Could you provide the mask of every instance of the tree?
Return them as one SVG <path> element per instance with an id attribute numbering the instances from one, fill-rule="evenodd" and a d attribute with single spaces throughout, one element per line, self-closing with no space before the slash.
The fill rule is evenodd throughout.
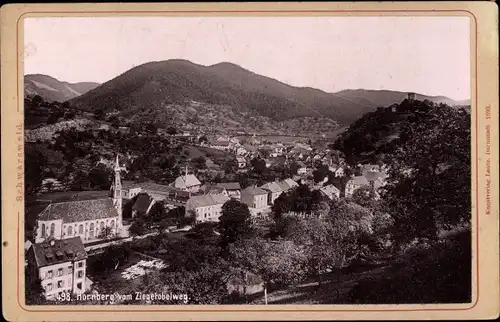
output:
<path id="1" fill-rule="evenodd" d="M 44 102 L 43 98 L 39 95 L 35 95 L 32 99 L 31 101 L 32 105 L 36 107 L 40 106 Z"/>
<path id="2" fill-rule="evenodd" d="M 157 128 L 156 124 L 152 123 L 154 122 L 151 122 L 147 123 L 145 128 L 147 132 L 152 133 L 152 134 L 156 133 L 158 128 Z"/>
<path id="3" fill-rule="evenodd" d="M 197 169 L 205 169 L 207 167 L 206 164 L 206 160 L 203 156 L 199 156 L 199 157 L 193 159 L 192 161 Z"/>
<path id="4" fill-rule="evenodd" d="M 28 277 L 28 273 L 26 273 L 26 284 L 25 288 L 26 292 L 25 297 L 26 304 L 31 305 L 44 305 L 49 304 L 45 297 L 45 290 L 42 285 L 40 279 L 38 278 L 32 281 L 30 281 Z"/>
<path id="5" fill-rule="evenodd" d="M 107 226 L 102 230 L 100 232 L 98 238 L 102 239 L 106 239 L 114 237 L 113 236 L 113 231 L 111 227 Z"/>
<path id="6" fill-rule="evenodd" d="M 156 223 L 166 218 L 167 214 L 164 205 L 160 202 L 155 202 L 151 208 L 148 214 L 148 221 Z"/>
<path id="7" fill-rule="evenodd" d="M 24 179 L 25 181 L 25 193 L 28 195 L 34 195 L 40 190 L 42 182 L 42 176 L 44 168 L 46 164 L 46 159 L 41 152 L 29 146 L 25 148 L 25 163 L 24 167 L 25 175 Z"/>
<path id="8" fill-rule="evenodd" d="M 352 195 L 352 201 L 357 204 L 363 206 L 363 207 L 372 208 L 375 206 L 376 200 L 376 194 L 373 188 L 368 186 L 364 186 L 355 190 Z"/>
<path id="9" fill-rule="evenodd" d="M 57 115 L 58 114 L 52 113 L 47 120 L 47 124 L 54 124 L 58 122 L 56 121 L 58 121 L 60 117 Z"/>
<path id="10" fill-rule="evenodd" d="M 252 232 L 251 219 L 251 215 L 247 205 L 234 199 L 231 199 L 222 206 L 221 216 L 219 218 L 219 228 L 221 235 L 221 242 L 224 247 L 231 243 L 235 242 L 240 239 L 248 237 Z"/>
<path id="11" fill-rule="evenodd" d="M 96 119 L 100 120 L 104 119 L 105 115 L 105 113 L 104 109 L 100 108 L 99 108 L 94 111 L 94 115 Z"/>
<path id="12" fill-rule="evenodd" d="M 328 166 L 324 165 L 321 166 L 313 171 L 313 178 L 316 183 L 323 181 L 328 175 L 329 174 L 329 170 Z"/>
<path id="13" fill-rule="evenodd" d="M 251 160 L 251 164 L 253 168 L 254 171 L 259 175 L 260 175 L 264 174 L 267 170 L 266 164 L 265 160 L 264 160 L 260 158 L 255 158 Z"/>
<path id="14" fill-rule="evenodd" d="M 131 225 L 129 229 L 130 234 L 133 236 L 137 236 L 144 235 L 146 232 L 146 226 L 144 220 L 141 218 L 143 217 L 136 217 L 134 221 Z"/>
<path id="15" fill-rule="evenodd" d="M 99 165 L 91 170 L 88 175 L 91 185 L 92 188 L 96 187 L 102 190 L 105 190 L 110 188 L 111 182 L 110 177 L 111 179 L 111 171 L 102 164 L 99 164 Z"/>
<path id="16" fill-rule="evenodd" d="M 177 134 L 177 129 L 171 126 L 166 129 L 166 133 L 170 135 L 174 135 Z"/>
<path id="17" fill-rule="evenodd" d="M 296 175 L 300 167 L 300 165 L 296 162 L 292 162 L 290 165 L 290 170 L 291 174 Z"/>
<path id="18" fill-rule="evenodd" d="M 386 208 L 391 214 L 395 221 L 395 236 L 401 243 L 416 238 L 423 237 L 435 239 L 440 229 L 447 228 L 457 224 L 470 222 L 471 212 L 471 184 L 470 177 L 471 173 L 470 150 L 471 137 L 470 128 L 470 114 L 464 109 L 458 109 L 443 105 L 430 107 L 428 111 L 417 114 L 418 122 L 409 123 L 402 131 L 400 135 L 399 149 L 392 155 L 392 162 L 387 183 L 383 197 Z"/>
<path id="19" fill-rule="evenodd" d="M 292 241 L 284 240 L 280 240 L 276 242 L 266 240 L 261 238 L 256 237 L 251 239 L 241 240 L 230 246 L 230 256 L 231 260 L 236 266 L 249 271 L 261 277 L 264 282 L 264 287 L 265 301 L 267 305 L 267 291 L 269 286 L 273 284 L 280 285 L 287 285 L 297 283 L 305 276 L 307 256 L 304 249 L 296 244 Z"/>
<path id="20" fill-rule="evenodd" d="M 180 227 L 187 226 L 193 226 L 196 222 L 196 212 L 193 210 L 189 210 L 188 213 L 183 216 L 179 222 L 178 226 Z"/>
<path id="21" fill-rule="evenodd" d="M 208 140 L 206 136 L 201 136 L 198 141 L 200 143 L 198 144 L 208 143 Z"/>

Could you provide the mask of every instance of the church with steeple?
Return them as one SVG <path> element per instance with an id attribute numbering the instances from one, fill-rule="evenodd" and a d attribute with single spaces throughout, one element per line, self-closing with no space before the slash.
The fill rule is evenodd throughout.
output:
<path id="1" fill-rule="evenodd" d="M 54 203 L 48 205 L 37 217 L 37 224 L 35 232 L 35 243 L 40 243 L 48 238 L 61 239 L 80 237 L 84 244 L 106 239 L 123 236 L 124 232 L 122 218 L 122 186 L 120 172 L 126 169 L 120 166 L 118 157 L 117 155 L 114 170 L 114 176 L 113 197 L 100 199 L 74 201 Z"/>

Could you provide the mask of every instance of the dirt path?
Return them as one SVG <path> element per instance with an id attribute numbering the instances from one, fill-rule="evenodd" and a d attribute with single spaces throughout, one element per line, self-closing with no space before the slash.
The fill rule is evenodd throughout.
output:
<path id="1" fill-rule="evenodd" d="M 268 293 L 268 304 L 348 304 L 349 300 L 348 296 L 349 292 L 359 281 L 369 277 L 377 277 L 385 275 L 389 266 L 385 266 L 366 270 L 361 272 L 334 274 L 325 274 L 322 278 L 322 284 L 320 288 L 316 279 L 312 278 L 295 286 L 288 287 L 287 289 L 276 290 Z M 250 303 L 252 304 L 265 304 L 264 296 L 260 296 Z"/>

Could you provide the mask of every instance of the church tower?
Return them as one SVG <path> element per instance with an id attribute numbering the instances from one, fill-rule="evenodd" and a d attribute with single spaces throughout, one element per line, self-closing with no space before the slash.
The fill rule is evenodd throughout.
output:
<path id="1" fill-rule="evenodd" d="M 117 154 L 116 161 L 114 170 L 115 172 L 115 176 L 113 194 L 113 203 L 117 211 L 119 216 L 117 224 L 117 233 L 120 233 L 122 229 L 122 186 L 121 182 L 120 171 L 124 169 L 120 167 L 119 162 L 119 158 Z"/>

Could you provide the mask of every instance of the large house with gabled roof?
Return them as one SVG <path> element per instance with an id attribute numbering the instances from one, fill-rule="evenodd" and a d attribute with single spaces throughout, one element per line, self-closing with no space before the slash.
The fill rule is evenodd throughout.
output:
<path id="1" fill-rule="evenodd" d="M 86 272 L 86 261 L 88 256 L 82 241 L 78 236 L 59 240 L 50 238 L 40 243 L 34 243 L 27 252 L 28 266 L 28 277 L 31 283 L 40 279 L 42 288 L 45 290 L 44 294 L 47 299 L 52 300 L 62 293 L 81 294 L 88 290 L 88 287 L 91 282 L 87 279 Z"/>

